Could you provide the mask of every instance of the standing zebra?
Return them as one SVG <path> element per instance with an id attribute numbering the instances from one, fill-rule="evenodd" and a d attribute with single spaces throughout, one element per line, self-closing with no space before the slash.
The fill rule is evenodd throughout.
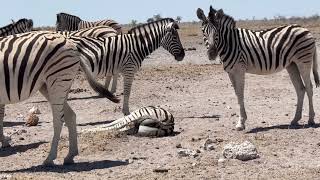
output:
<path id="1" fill-rule="evenodd" d="M 30 19 L 21 19 L 16 22 L 12 22 L 14 23 L 8 25 L 1 28 L 0 29 L 0 37 L 16 34 L 27 32 L 31 31 L 33 27 L 33 21 Z"/>
<path id="2" fill-rule="evenodd" d="M 76 115 L 67 102 L 67 96 L 73 81 L 83 60 L 80 57 L 75 45 L 62 35 L 52 32 L 40 31 L 35 32 L 31 32 L 0 38 L 0 94 L 0 141 L 3 147 L 10 146 L 8 138 L 4 136 L 3 129 L 3 121 L 5 108 L 5 104 L 16 103 L 25 100 L 30 97 L 38 91 L 47 99 L 51 106 L 53 117 L 54 134 L 49 155 L 44 162 L 45 165 L 52 165 L 57 155 L 57 147 L 60 137 L 63 122 L 65 122 L 69 132 L 69 152 L 64 161 L 65 164 L 73 163 L 73 158 L 78 154 L 76 124 Z M 90 83 L 95 90 L 101 88 L 98 83 L 94 81 L 91 71 L 87 69 L 83 69 Z M 110 93 L 105 89 L 105 96 L 115 102 L 119 101 Z"/>
<path id="3" fill-rule="evenodd" d="M 128 116 L 129 112 L 129 98 L 134 77 L 134 74 L 139 70 L 144 59 L 155 50 L 161 46 L 165 48 L 168 51 L 179 61 L 183 60 L 185 54 L 177 30 L 179 28 L 173 19 L 167 18 L 155 22 L 144 24 L 129 30 L 128 34 L 124 34 L 112 37 L 106 38 L 76 37 L 69 37 L 77 44 L 78 50 L 82 53 L 82 57 L 86 60 L 87 64 L 86 65 L 90 67 L 94 76 L 104 76 L 122 73 L 124 80 L 124 92 L 123 113 Z"/>
<path id="4" fill-rule="evenodd" d="M 121 27 L 116 21 L 108 19 L 104 20 L 101 20 L 93 22 L 85 21 L 80 18 L 76 16 L 65 13 L 59 13 L 58 15 L 57 13 L 56 30 L 59 31 L 74 31 L 87 28 L 98 26 L 109 26 L 116 30 L 118 34 L 122 34 L 122 29 Z M 116 90 L 118 76 L 119 75 L 115 74 L 113 76 L 113 80 L 111 88 L 111 92 L 115 94 Z M 108 88 L 111 80 L 112 76 L 107 76 L 105 82 L 105 87 Z"/>
<path id="5" fill-rule="evenodd" d="M 240 115 L 239 120 L 236 126 L 237 131 L 245 129 L 245 122 L 247 117 L 244 105 L 244 85 L 245 73 L 264 75 L 275 73 L 285 69 L 287 70 L 296 91 L 297 97 L 297 106 L 294 118 L 290 123 L 295 126 L 302 117 L 302 111 L 304 95 L 306 90 L 309 101 L 309 119 L 308 124 L 313 126 L 315 113 L 312 99 L 313 93 L 312 84 L 310 78 L 310 72 L 312 68 L 316 86 L 320 86 L 317 62 L 317 55 L 315 41 L 311 34 L 308 30 L 297 25 L 292 25 L 282 26 L 266 30 L 254 31 L 246 29 L 236 28 L 236 23 L 233 18 L 225 14 L 222 9 L 217 11 L 210 6 L 210 12 L 207 19 L 201 9 L 197 9 L 197 16 L 202 22 L 202 27 L 205 43 L 208 48 L 208 56 L 210 60 L 214 60 L 218 54 L 223 62 L 224 69 L 228 74 L 230 79 L 235 90 L 240 108 Z"/>

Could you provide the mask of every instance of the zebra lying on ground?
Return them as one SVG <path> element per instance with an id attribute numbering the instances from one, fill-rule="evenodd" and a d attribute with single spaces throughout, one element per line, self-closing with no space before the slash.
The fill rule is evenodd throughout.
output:
<path id="1" fill-rule="evenodd" d="M 121 27 L 116 21 L 108 19 L 104 20 L 101 20 L 93 22 L 85 21 L 80 18 L 76 16 L 65 13 L 59 13 L 58 15 L 57 13 L 56 30 L 59 31 L 74 31 L 92 27 L 99 26 L 109 26 L 116 30 L 118 34 L 122 34 L 122 29 Z M 118 74 L 114 74 L 113 76 L 109 75 L 106 76 L 105 83 L 105 87 L 108 89 L 111 81 L 111 78 L 113 78 L 112 87 L 111 85 L 110 91 L 115 94 L 117 84 Z M 90 36 L 93 37 L 95 36 Z"/>
<path id="2" fill-rule="evenodd" d="M 134 75 L 140 68 L 145 57 L 161 46 L 163 47 L 173 55 L 177 61 L 181 61 L 185 55 L 183 47 L 181 44 L 177 30 L 178 26 L 173 19 L 167 18 L 155 22 L 144 24 L 130 30 L 129 33 L 107 38 L 76 37 L 73 36 L 69 38 L 76 44 L 84 59 L 86 59 L 87 64 L 91 69 L 94 76 L 104 76 L 122 73 L 124 78 L 124 92 L 123 113 L 128 116 L 129 112 L 129 98 L 134 77 Z"/>
<path id="3" fill-rule="evenodd" d="M 162 108 L 158 107 L 149 106 L 147 107 L 143 107 L 139 109 L 132 112 L 128 115 L 112 122 L 112 123 L 93 128 L 83 130 L 82 132 L 86 132 L 109 131 L 123 131 L 129 133 L 127 134 L 142 136 L 154 136 L 158 137 L 167 136 L 173 135 L 174 131 L 174 118 L 172 114 L 166 110 Z"/>
<path id="4" fill-rule="evenodd" d="M 208 56 L 210 60 L 214 60 L 218 54 L 223 62 L 224 69 L 228 74 L 230 79 L 235 90 L 240 108 L 240 117 L 236 127 L 237 131 L 245 129 L 245 122 L 247 117 L 244 105 L 244 85 L 245 73 L 249 73 L 263 75 L 275 73 L 287 68 L 288 72 L 297 94 L 297 104 L 295 116 L 291 123 L 292 125 L 296 125 L 302 116 L 303 99 L 306 91 L 309 101 L 309 119 L 308 124 L 311 125 L 315 124 L 314 119 L 315 114 L 312 101 L 313 91 L 310 76 L 310 72 L 312 68 L 316 86 L 320 86 L 319 78 L 315 40 L 307 29 L 303 28 L 298 25 L 294 25 L 282 26 L 266 30 L 254 31 L 246 29 L 236 28 L 236 23 L 233 18 L 225 14 L 222 9 L 216 10 L 210 7 L 210 12 L 208 18 L 206 17 L 201 9 L 197 9 L 197 16 L 202 22 L 202 29 L 205 43 L 208 49 Z"/>
<path id="5" fill-rule="evenodd" d="M 16 34 L 27 32 L 30 32 L 32 30 L 33 26 L 33 21 L 30 19 L 21 19 L 16 22 L 14 22 L 6 26 L 0 28 L 0 37 Z"/>
<path id="6" fill-rule="evenodd" d="M 75 45 L 63 36 L 54 32 L 38 31 L 8 36 L 0 38 L 0 85 L 0 141 L 3 147 L 10 146 L 8 138 L 4 136 L 3 129 L 3 121 L 5 108 L 5 104 L 16 103 L 27 99 L 38 91 L 47 99 L 50 104 L 52 109 L 53 119 L 54 134 L 49 154 L 44 162 L 45 165 L 52 165 L 57 155 L 57 149 L 63 122 L 65 122 L 69 132 L 69 152 L 64 160 L 64 164 L 73 163 L 73 158 L 78 154 L 76 124 L 76 115 L 67 102 L 67 98 L 69 90 L 81 64 L 84 64 Z M 90 70 L 83 66 L 83 69 L 89 82 L 93 89 L 103 89 L 98 92 L 104 92 L 106 97 L 115 102 L 119 102 L 112 94 L 94 80 Z"/>

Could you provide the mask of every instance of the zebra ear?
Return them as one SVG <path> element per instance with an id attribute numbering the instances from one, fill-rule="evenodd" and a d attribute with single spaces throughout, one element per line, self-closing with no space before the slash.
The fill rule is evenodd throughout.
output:
<path id="1" fill-rule="evenodd" d="M 216 17 L 219 19 L 223 17 L 224 15 L 224 13 L 222 9 L 219 9 L 216 14 Z"/>
<path id="2" fill-rule="evenodd" d="M 17 23 L 12 19 L 11 18 L 12 24 L 13 24 Z"/>
<path id="3" fill-rule="evenodd" d="M 204 14 L 203 10 L 199 8 L 197 10 L 197 17 L 204 22 L 207 23 L 208 21 L 205 15 Z"/>
<path id="4" fill-rule="evenodd" d="M 179 27 L 177 23 L 176 22 L 172 22 L 168 24 L 166 30 L 169 32 L 173 31 L 171 30 L 174 29 L 179 29 Z"/>

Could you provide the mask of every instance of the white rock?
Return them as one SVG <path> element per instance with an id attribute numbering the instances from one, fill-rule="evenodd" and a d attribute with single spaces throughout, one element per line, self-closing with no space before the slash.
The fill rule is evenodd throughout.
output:
<path id="1" fill-rule="evenodd" d="M 224 147 L 223 154 L 224 157 L 230 159 L 238 159 L 244 161 L 251 160 L 259 157 L 256 147 L 251 142 L 247 141 L 246 141 L 241 144 L 232 143 L 228 144 Z"/>
<path id="2" fill-rule="evenodd" d="M 34 106 L 29 110 L 29 114 L 41 114 L 40 109 L 39 111 L 38 107 Z"/>
<path id="3" fill-rule="evenodd" d="M 17 121 L 25 121 L 25 117 L 21 114 L 19 114 L 16 118 Z"/>
<path id="4" fill-rule="evenodd" d="M 189 149 L 179 149 L 178 152 L 179 157 L 197 157 L 198 156 L 197 152 Z"/>

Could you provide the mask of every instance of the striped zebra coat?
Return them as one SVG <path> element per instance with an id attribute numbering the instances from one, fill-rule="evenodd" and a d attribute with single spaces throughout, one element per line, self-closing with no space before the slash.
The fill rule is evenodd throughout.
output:
<path id="1" fill-rule="evenodd" d="M 0 37 L 16 34 L 27 32 L 31 31 L 33 27 L 33 21 L 30 19 L 21 19 L 16 22 L 13 22 L 13 23 L 6 26 L 0 28 Z"/>
<path id="2" fill-rule="evenodd" d="M 202 22 L 202 29 L 205 43 L 208 49 L 208 55 L 209 59 L 213 60 L 219 55 L 223 63 L 224 70 L 227 71 L 236 93 L 240 107 L 240 118 L 236 126 L 239 131 L 245 129 L 245 121 L 247 117 L 244 105 L 244 81 L 245 73 L 249 73 L 263 75 L 276 73 L 286 68 L 288 72 L 297 94 L 297 105 L 295 117 L 291 122 L 292 125 L 296 125 L 302 116 L 303 99 L 306 91 L 309 101 L 309 119 L 308 124 L 313 125 L 315 115 L 312 98 L 313 94 L 312 85 L 310 78 L 310 72 L 313 71 L 316 86 L 320 85 L 317 60 L 317 55 L 315 41 L 311 34 L 308 30 L 297 25 L 290 25 L 273 28 L 265 30 L 255 31 L 245 29 L 237 28 L 236 23 L 231 16 L 224 14 L 223 9 L 217 10 L 211 8 L 207 19 L 202 10 L 198 8 L 197 15 Z"/>
<path id="3" fill-rule="evenodd" d="M 52 165 L 57 155 L 57 147 L 59 140 L 63 122 L 65 122 L 69 131 L 69 152 L 63 163 L 72 163 L 74 156 L 78 155 L 76 125 L 76 115 L 67 103 L 67 97 L 70 88 L 82 61 L 75 45 L 62 35 L 53 32 L 37 31 L 8 36 L 0 38 L 0 95 L 0 141 L 3 147 L 9 146 L 8 138 L 4 136 L 3 129 L 3 123 L 5 104 L 16 103 L 25 100 L 30 97 L 38 91 L 47 99 L 51 106 L 53 117 L 54 134 L 49 154 L 44 162 L 45 165 Z M 90 84 L 95 90 L 101 87 L 94 80 L 90 70 L 83 69 L 87 76 Z M 111 93 L 105 90 L 105 96 L 115 101 L 117 101 Z"/>
<path id="4" fill-rule="evenodd" d="M 108 19 L 104 20 L 101 20 L 93 22 L 85 21 L 80 18 L 76 16 L 65 13 L 58 13 L 57 16 L 56 27 L 57 31 L 74 31 L 88 28 L 98 26 L 109 26 L 116 30 L 117 34 L 122 34 L 122 29 L 121 27 L 116 21 Z M 107 76 L 105 82 L 105 87 L 109 89 L 110 82 L 112 77 L 113 79 L 112 85 L 110 89 L 112 93 L 115 93 L 117 84 L 118 74 L 114 74 L 113 76 Z M 97 36 L 93 36 L 89 35 L 92 37 L 99 37 Z M 103 36 L 98 36 L 101 37 Z"/>
<path id="5" fill-rule="evenodd" d="M 177 30 L 179 26 L 171 19 L 168 18 L 161 20 L 139 26 L 130 30 L 128 34 L 124 34 L 112 37 L 106 38 L 76 37 L 71 37 L 75 44 L 77 44 L 78 49 L 87 63 L 86 65 L 90 67 L 94 76 L 103 76 L 121 73 L 124 78 L 124 91 L 123 112 L 126 116 L 130 113 L 129 108 L 129 98 L 134 77 L 134 75 L 140 68 L 145 57 L 161 46 L 162 46 L 173 55 L 179 61 L 184 58 L 184 50 L 181 44 Z"/>
<path id="6" fill-rule="evenodd" d="M 98 26 L 109 26 L 116 30 L 119 33 L 117 34 L 121 34 L 122 33 L 122 29 L 121 27 L 116 21 L 108 19 L 104 20 L 99 20 L 94 22 L 86 21 L 85 21 L 80 18 L 76 16 L 65 13 L 61 13 L 57 14 L 56 26 L 56 30 L 59 31 L 74 31 L 91 27 Z"/>

